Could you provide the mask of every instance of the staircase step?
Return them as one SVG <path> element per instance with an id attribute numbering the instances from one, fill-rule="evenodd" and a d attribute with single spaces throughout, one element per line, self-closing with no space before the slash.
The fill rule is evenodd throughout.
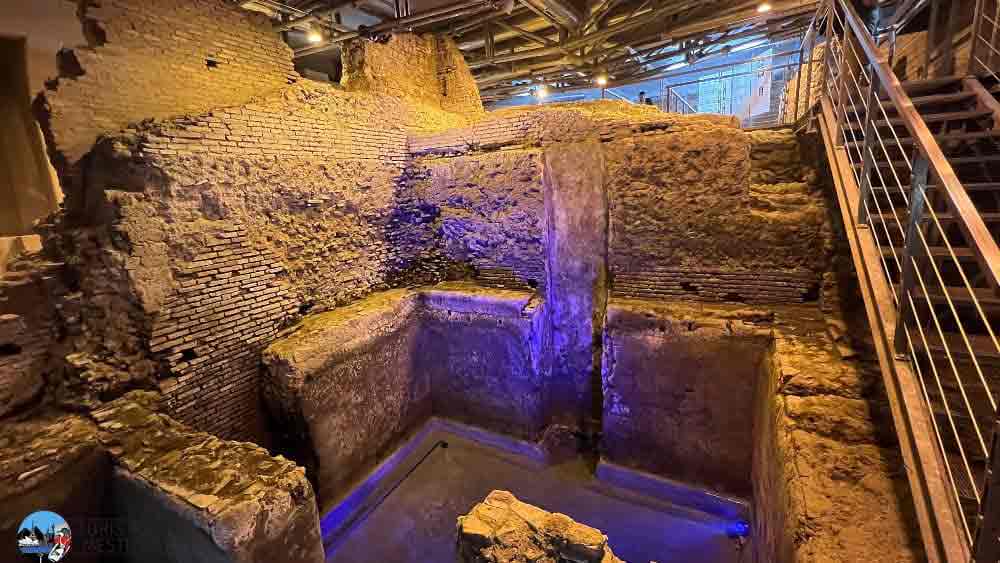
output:
<path id="1" fill-rule="evenodd" d="M 890 213 L 872 214 L 873 218 L 884 220 L 888 226 L 895 226 L 897 217 L 899 221 L 905 229 L 908 219 L 908 212 L 904 210 L 900 210 L 894 215 Z M 984 223 L 991 224 L 1000 224 L 1000 213 L 994 213 L 979 213 Z M 944 223 L 952 223 L 956 220 L 953 214 L 945 212 L 937 212 L 936 216 L 939 222 Z M 924 222 L 932 223 L 933 219 L 928 215 Z"/>
<path id="2" fill-rule="evenodd" d="M 986 162 L 1000 162 L 1000 154 L 996 155 L 973 156 L 967 157 L 954 157 L 948 158 L 948 162 L 954 167 L 955 165 L 976 164 Z M 886 169 L 891 167 L 896 168 L 909 168 L 909 164 L 904 160 L 897 160 L 890 162 L 880 162 L 875 164 L 879 168 Z M 857 163 L 852 166 L 857 169 L 861 169 L 864 163 Z"/>
<path id="3" fill-rule="evenodd" d="M 986 335 L 968 334 L 969 346 L 966 345 L 960 334 L 956 333 L 945 333 L 944 345 L 936 329 L 931 327 L 924 327 L 923 336 L 928 344 L 925 349 L 924 342 L 916 328 L 909 329 L 914 349 L 919 353 L 925 353 L 927 349 L 937 362 L 939 369 L 947 364 L 947 351 L 955 360 L 969 360 L 971 356 L 970 351 L 975 354 L 977 361 L 983 361 L 994 364 L 1000 360 L 1000 353 L 990 337 Z"/>
<path id="4" fill-rule="evenodd" d="M 913 105 L 918 108 L 924 106 L 959 102 L 976 98 L 975 94 L 967 91 L 954 93 L 936 94 L 911 98 Z M 890 99 L 880 99 L 883 109 L 896 111 L 895 106 Z M 860 110 L 864 111 L 865 107 L 861 104 L 848 106 L 847 110 L 856 113 Z"/>
<path id="5" fill-rule="evenodd" d="M 1000 297 L 990 290 L 983 288 L 973 288 L 971 295 L 967 288 L 950 286 L 943 293 L 940 287 L 928 287 L 926 294 L 921 287 L 916 287 L 911 290 L 914 296 L 934 304 L 947 304 L 949 300 L 957 306 L 973 306 L 977 301 L 985 312 L 995 312 L 1000 310 Z M 894 285 L 898 295 L 900 288 L 899 283 Z"/>
<path id="6" fill-rule="evenodd" d="M 996 138 L 1000 138 L 1000 130 L 993 130 L 989 131 L 941 134 L 933 135 L 933 137 L 938 143 L 954 141 L 976 140 Z M 899 144 L 903 146 L 911 146 L 915 144 L 915 139 L 910 137 L 899 138 Z M 865 141 L 853 141 L 844 144 L 847 146 L 856 149 L 862 146 Z M 895 138 L 891 141 L 895 144 Z M 893 145 L 885 145 L 889 148 Z M 883 138 L 883 143 L 887 140 Z"/>
<path id="7" fill-rule="evenodd" d="M 922 96 L 934 91 L 951 86 L 960 86 L 963 77 L 959 76 L 950 76 L 950 77 L 905 81 L 900 84 L 902 88 L 911 98 L 917 96 Z"/>
<path id="8" fill-rule="evenodd" d="M 982 182 L 977 183 L 964 183 L 963 186 L 967 192 L 981 192 L 1000 191 L 1000 183 Z M 940 185 L 930 184 L 926 187 L 927 191 L 940 189 Z M 899 193 L 900 189 L 895 186 L 886 187 L 890 192 Z M 903 189 L 907 194 L 912 190 L 911 186 L 907 185 Z M 880 190 L 883 188 L 877 188 Z"/>
<path id="9" fill-rule="evenodd" d="M 951 250 L 959 261 L 973 261 L 977 258 L 971 248 L 952 246 Z M 948 247 L 942 246 L 930 246 L 929 253 L 932 258 L 940 258 L 942 259 L 951 257 Z M 901 258 L 904 253 L 903 247 L 892 247 L 882 246 L 880 249 L 883 256 L 890 257 L 895 253 L 896 256 Z"/>
<path id="10" fill-rule="evenodd" d="M 977 119 L 994 116 L 991 110 L 968 110 L 966 111 L 948 112 L 924 115 L 921 116 L 925 123 L 930 123 L 954 121 L 963 121 L 973 119 Z M 905 125 L 905 120 L 901 117 L 895 117 L 894 118 L 874 120 L 877 127 L 897 126 Z M 847 129 L 857 131 L 865 129 L 865 123 L 860 122 L 858 123 L 850 123 Z"/>

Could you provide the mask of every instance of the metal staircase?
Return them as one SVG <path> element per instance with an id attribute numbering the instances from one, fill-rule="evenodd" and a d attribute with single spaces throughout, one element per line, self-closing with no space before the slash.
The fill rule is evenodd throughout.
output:
<path id="1" fill-rule="evenodd" d="M 996 484 L 998 456 L 994 454 L 1000 379 L 1000 252 L 1000 108 L 1000 82 L 993 73 L 983 73 L 983 81 L 972 75 L 901 83 L 891 69 L 886 50 L 879 47 L 851 5 L 844 0 L 823 1 L 811 35 L 824 37 L 822 86 L 817 114 L 893 413 L 929 561 L 998 561 L 1000 550 L 1000 484 Z"/>

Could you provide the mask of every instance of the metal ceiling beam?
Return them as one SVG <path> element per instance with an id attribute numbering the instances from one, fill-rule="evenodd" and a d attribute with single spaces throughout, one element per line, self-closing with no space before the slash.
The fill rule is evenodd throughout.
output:
<path id="1" fill-rule="evenodd" d="M 468 0 L 461 2 L 418 13 L 407 17 L 395 19 L 391 18 L 366 29 L 365 33 L 375 34 L 383 33 L 402 28 L 411 28 L 436 24 L 447 20 L 469 15 L 492 9 L 492 5 L 489 0 Z M 338 34 L 323 44 L 302 49 L 295 51 L 295 56 L 300 57 L 327 51 L 337 48 L 340 43 L 354 38 L 361 37 L 361 31 Z"/>
<path id="2" fill-rule="evenodd" d="M 577 10 L 575 6 L 566 0 L 522 0 L 522 3 L 548 14 L 556 23 L 565 28 L 575 30 L 583 23 L 583 15 Z"/>
<path id="3" fill-rule="evenodd" d="M 564 50 L 572 50 L 605 40 L 617 34 L 626 32 L 644 25 L 654 22 L 663 17 L 673 14 L 676 9 L 672 5 L 651 10 L 608 27 L 576 39 L 565 42 L 553 47 L 544 47 L 469 61 L 469 68 L 474 69 L 492 65 L 560 54 Z"/>
<path id="4" fill-rule="evenodd" d="M 548 30 L 553 30 L 554 28 L 552 23 L 542 18 L 536 18 L 524 23 L 518 24 L 516 27 L 521 30 L 535 34 Z M 457 43 L 457 47 L 463 51 L 470 51 L 480 49 L 484 47 L 484 41 L 482 37 L 478 37 Z M 498 32 L 494 34 L 494 43 L 498 44 L 522 37 L 523 34 L 513 30 L 507 30 Z M 491 21 L 498 24 L 502 21 L 497 19 Z"/>

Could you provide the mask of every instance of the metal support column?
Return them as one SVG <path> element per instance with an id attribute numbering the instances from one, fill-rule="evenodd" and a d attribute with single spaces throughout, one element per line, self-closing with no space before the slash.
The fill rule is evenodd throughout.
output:
<path id="1" fill-rule="evenodd" d="M 904 355 L 908 353 L 906 333 L 906 324 L 912 313 L 911 304 L 908 295 L 915 283 L 916 269 L 914 264 L 921 246 L 918 242 L 924 214 L 929 165 L 928 161 L 917 149 L 913 157 L 907 228 L 905 235 L 900 288 L 898 295 L 898 311 L 893 343 L 896 355 Z"/>

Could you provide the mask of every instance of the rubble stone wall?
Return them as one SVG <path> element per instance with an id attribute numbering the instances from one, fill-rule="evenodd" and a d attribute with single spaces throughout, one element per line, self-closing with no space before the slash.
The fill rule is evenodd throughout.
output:
<path id="1" fill-rule="evenodd" d="M 393 34 L 385 44 L 363 40 L 350 41 L 344 45 L 343 56 L 344 71 L 341 83 L 347 90 L 369 92 L 418 102 L 471 118 L 481 117 L 484 111 L 475 82 L 464 59 L 452 40 L 431 35 Z"/>
<path id="2" fill-rule="evenodd" d="M 697 130 L 661 133 L 618 140 L 607 144 L 610 217 L 610 260 L 613 294 L 625 297 L 660 297 L 718 301 L 789 302 L 815 300 L 821 277 L 829 261 L 829 232 L 823 194 L 793 132 L 760 131 L 744 132 L 734 128 L 718 128 L 709 132 Z"/>
<path id="3" fill-rule="evenodd" d="M 758 331 L 753 325 L 745 325 L 738 315 L 713 317 L 709 315 L 691 316 L 691 310 L 661 302 L 615 299 L 609 303 L 604 338 L 602 383 L 604 390 L 603 440 L 608 461 L 637 468 L 728 495 L 746 499 L 752 498 L 751 466 L 756 430 L 754 426 L 754 398 L 765 382 L 765 359 L 770 343 L 769 331 Z"/>
<path id="4" fill-rule="evenodd" d="M 471 264 L 480 279 L 493 281 L 492 285 L 527 288 L 544 286 L 545 274 L 544 241 L 544 208 L 542 182 L 542 157 L 540 149 L 503 151 L 451 158 L 423 158 L 411 165 L 407 172 L 407 188 L 414 198 L 433 209 L 436 220 L 432 225 L 439 243 L 439 252 L 451 261 Z"/>
<path id="5" fill-rule="evenodd" d="M 357 479 L 381 460 L 409 430 L 431 413 L 429 375 L 412 369 L 412 353 L 418 342 L 417 295 L 409 290 L 392 290 L 373 295 L 345 307 L 306 317 L 292 334 L 271 344 L 264 354 L 269 373 L 264 384 L 264 394 L 281 427 L 290 433 L 281 441 L 298 449 L 294 454 L 305 463 L 316 486 L 321 507 L 327 507 Z"/>
<path id="6" fill-rule="evenodd" d="M 445 283 L 421 291 L 422 308 L 419 337 L 413 360 L 413 370 L 429 376 L 434 414 L 451 418 L 521 438 L 537 440 L 548 424 L 545 406 L 546 389 L 543 377 L 541 339 L 543 308 L 531 293 L 478 287 L 467 283 Z"/>

